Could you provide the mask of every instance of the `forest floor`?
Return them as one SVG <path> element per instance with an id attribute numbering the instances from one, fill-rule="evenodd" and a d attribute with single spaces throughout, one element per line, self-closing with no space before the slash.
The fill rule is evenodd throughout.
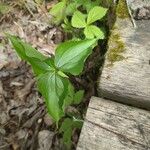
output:
<path id="1" fill-rule="evenodd" d="M 65 35 L 59 27 L 52 26 L 50 23 L 51 16 L 49 15 L 48 11 L 52 6 L 55 1 L 50 2 L 43 5 L 32 4 L 30 3 L 22 6 L 16 1 L 8 1 L 9 6 L 6 12 L 2 14 L 0 12 L 0 150 L 36 150 L 63 149 L 62 143 L 60 139 L 61 136 L 55 131 L 55 126 L 51 118 L 47 113 L 44 103 L 44 101 L 40 94 L 38 93 L 34 77 L 31 69 L 29 65 L 19 59 L 15 52 L 12 48 L 10 43 L 5 37 L 5 32 L 16 35 L 30 43 L 41 52 L 46 55 L 51 55 L 55 53 L 55 49 L 57 45 L 65 39 Z M 70 107 L 70 111 L 74 111 L 81 114 L 84 119 L 84 114 L 86 110 L 90 96 L 95 95 L 95 86 L 97 77 L 96 75 L 98 71 L 93 69 L 97 67 L 97 63 L 96 62 L 97 58 L 100 59 L 100 51 L 96 49 L 92 56 L 87 60 L 83 75 L 79 77 L 72 77 L 72 81 L 76 86 L 76 88 L 81 88 L 85 89 L 86 93 L 82 104 L 78 108 Z M 73 136 L 73 144 L 75 148 L 78 138 L 78 134 L 76 131 Z M 82 113 L 80 111 L 82 108 Z"/>

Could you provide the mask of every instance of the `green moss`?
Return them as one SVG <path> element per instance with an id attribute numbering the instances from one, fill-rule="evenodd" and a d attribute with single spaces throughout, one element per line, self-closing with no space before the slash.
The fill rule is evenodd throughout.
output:
<path id="1" fill-rule="evenodd" d="M 119 2 L 117 6 L 116 13 L 117 17 L 122 18 L 122 19 L 129 18 L 129 14 L 126 2 L 126 0 L 119 0 Z"/>
<path id="2" fill-rule="evenodd" d="M 125 45 L 123 41 L 121 40 L 120 35 L 118 31 L 118 28 L 116 24 L 112 27 L 112 31 L 111 34 L 109 38 L 109 44 L 108 42 L 109 47 L 112 47 L 109 50 L 109 52 L 107 56 L 109 61 L 110 61 L 111 65 L 112 64 L 117 61 L 120 61 L 126 58 L 123 55 L 122 57 L 122 53 L 123 53 L 125 49 Z M 119 2 L 117 6 L 116 13 L 117 17 L 121 18 L 122 19 L 128 18 L 129 16 L 127 5 L 125 0 L 119 0 Z"/>
<path id="3" fill-rule="evenodd" d="M 110 36 L 108 45 L 112 47 L 113 48 L 110 48 L 108 55 L 108 59 L 111 63 L 112 64 L 116 61 L 120 61 L 124 59 L 125 59 L 124 56 L 121 55 L 122 51 L 123 53 L 125 49 L 125 46 L 120 37 L 119 33 L 116 33 L 113 31 Z"/>

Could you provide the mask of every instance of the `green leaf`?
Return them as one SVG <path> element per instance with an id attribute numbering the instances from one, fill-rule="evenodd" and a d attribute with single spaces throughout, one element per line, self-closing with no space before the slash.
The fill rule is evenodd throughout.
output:
<path id="1" fill-rule="evenodd" d="M 71 143 L 72 131 L 72 123 L 73 123 L 72 119 L 68 118 L 66 118 L 63 122 L 59 130 L 60 133 L 63 133 L 63 142 L 67 147 L 67 149 L 70 149 L 71 147 L 72 141 Z"/>
<path id="2" fill-rule="evenodd" d="M 81 101 L 84 95 L 84 91 L 82 90 L 79 91 L 75 93 L 73 103 L 75 104 L 79 104 Z"/>
<path id="3" fill-rule="evenodd" d="M 63 2 L 60 2 L 54 5 L 50 11 L 48 12 L 51 14 L 55 16 L 59 15 L 59 14 L 64 8 L 66 4 L 65 1 L 61 1 Z"/>
<path id="4" fill-rule="evenodd" d="M 22 41 L 18 38 L 15 36 L 14 36 L 7 34 L 7 36 L 10 40 L 17 53 L 22 59 L 27 61 L 27 62 L 31 64 L 32 67 L 35 74 L 37 75 L 42 74 L 48 71 L 54 70 L 54 67 L 49 65 L 45 62 L 43 62 L 47 60 L 47 57 L 46 57 L 39 52 L 35 49 L 33 48 L 28 44 Z"/>
<path id="5" fill-rule="evenodd" d="M 87 39 L 93 39 L 95 37 L 99 39 L 104 39 L 105 36 L 103 31 L 99 28 L 93 25 L 88 25 L 90 26 L 86 26 L 85 30 L 84 28 L 84 33 Z"/>
<path id="6" fill-rule="evenodd" d="M 42 61 L 46 59 L 47 59 L 47 57 L 43 55 L 35 49 L 30 45 L 24 42 L 15 36 L 8 34 L 6 34 L 7 36 L 10 40 L 14 48 L 20 57 L 24 60 L 28 61 L 28 57 L 29 58 L 31 57 L 36 58 Z"/>
<path id="7" fill-rule="evenodd" d="M 70 105 L 73 103 L 74 95 L 74 88 L 71 83 L 68 85 L 68 93 L 65 99 L 64 98 L 63 108 L 62 106 L 64 113 L 65 111 L 65 109 Z"/>
<path id="8" fill-rule="evenodd" d="M 93 39 L 94 37 L 94 35 L 91 29 L 90 30 L 90 26 L 87 26 L 84 30 L 85 37 L 88 39 Z"/>
<path id="9" fill-rule="evenodd" d="M 56 24 L 58 24 L 63 20 L 65 16 L 66 3 L 67 2 L 63 1 L 61 2 L 60 2 L 53 6 L 51 10 L 49 12 L 54 18 L 53 22 Z"/>
<path id="10" fill-rule="evenodd" d="M 73 2 L 77 3 L 79 5 L 83 5 L 85 3 L 82 3 L 86 0 L 73 0 Z"/>
<path id="11" fill-rule="evenodd" d="M 70 150 L 71 148 L 72 143 L 71 139 L 72 135 L 72 128 L 69 128 L 64 132 L 63 137 L 63 142 L 65 145 L 67 150 Z"/>
<path id="12" fill-rule="evenodd" d="M 71 106 L 73 99 L 69 96 L 67 95 L 65 99 L 64 100 L 63 106 L 62 107 L 64 113 L 66 109 L 70 104 Z"/>
<path id="13" fill-rule="evenodd" d="M 68 118 L 65 118 L 59 130 L 60 133 L 65 132 L 68 128 L 72 128 L 72 119 Z"/>
<path id="14" fill-rule="evenodd" d="M 64 19 L 64 23 L 62 24 L 61 25 L 63 29 L 65 32 L 69 32 L 72 33 L 73 29 L 74 29 L 71 24 L 67 17 Z"/>
<path id="15" fill-rule="evenodd" d="M 88 14 L 87 23 L 88 24 L 90 24 L 96 21 L 101 19 L 106 15 L 107 11 L 107 9 L 99 6 L 96 6 L 90 10 Z"/>
<path id="16" fill-rule="evenodd" d="M 54 56 L 53 56 L 51 57 L 50 57 L 44 60 L 44 62 L 50 66 L 51 68 L 55 68 L 54 60 Z"/>
<path id="17" fill-rule="evenodd" d="M 48 72 L 44 74 L 39 76 L 38 81 L 38 86 L 39 90 L 45 99 L 49 114 L 51 115 L 56 122 L 58 122 L 60 118 L 64 115 L 59 103 L 61 103 L 58 101 L 62 100 L 61 97 L 63 95 L 65 87 L 64 86 L 64 80 L 67 80 L 63 78 L 56 74 L 56 72 L 52 71 L 54 72 Z"/>
<path id="18" fill-rule="evenodd" d="M 72 127 L 75 128 L 81 129 L 83 125 L 83 122 L 85 121 L 77 119 L 74 117 L 73 118 Z"/>
<path id="19" fill-rule="evenodd" d="M 49 71 L 54 71 L 54 68 L 53 68 L 46 63 L 41 61 L 41 60 L 34 58 L 28 58 L 28 61 L 31 65 L 34 72 L 37 76 L 41 74 L 43 74 Z"/>
<path id="20" fill-rule="evenodd" d="M 69 85 L 71 84 L 69 80 L 68 81 L 68 77 L 66 77 L 66 78 L 59 75 L 61 78 L 64 86 L 64 90 L 63 94 L 59 97 L 60 101 L 59 99 L 59 105 L 62 110 L 64 109 L 62 109 L 63 107 L 64 101 L 66 97 L 68 94 Z M 58 73 L 58 72 L 57 71 L 57 73 Z"/>
<path id="21" fill-rule="evenodd" d="M 83 122 L 81 122 L 81 120 L 76 119 L 66 118 L 63 122 L 59 130 L 60 133 L 63 133 L 63 140 L 64 144 L 68 147 L 66 148 L 69 149 L 71 148 L 72 140 L 71 142 L 72 132 L 74 128 L 76 128 L 81 129 L 81 128 L 83 124 Z"/>
<path id="22" fill-rule="evenodd" d="M 56 72 L 58 73 L 58 75 L 62 76 L 60 77 L 68 78 L 68 76 L 64 73 L 61 71 Z"/>
<path id="23" fill-rule="evenodd" d="M 83 7 L 84 8 L 86 9 L 87 13 L 94 7 L 100 5 L 100 0 L 93 1 L 89 0 L 85 0 Z"/>
<path id="24" fill-rule="evenodd" d="M 92 7 L 93 9 L 93 2 L 90 0 L 83 0 L 83 7 L 87 12 L 87 14 Z"/>
<path id="25" fill-rule="evenodd" d="M 96 39 L 91 39 L 93 40 L 89 40 L 73 41 L 68 41 L 61 44 L 57 47 L 55 54 L 55 63 L 56 67 L 60 69 L 61 71 L 70 73 L 74 75 L 77 75 L 81 73 L 82 71 L 85 60 L 91 53 L 92 52 L 92 48 L 91 47 L 96 43 Z"/>
<path id="26" fill-rule="evenodd" d="M 83 14 L 79 11 L 75 11 L 77 12 L 74 12 L 71 22 L 72 26 L 76 28 L 84 28 L 86 25 L 86 20 L 85 22 L 86 15 Z"/>
<path id="27" fill-rule="evenodd" d="M 67 15 L 71 16 L 77 9 L 78 5 L 79 6 L 76 2 L 71 2 L 73 3 L 69 3 L 69 4 L 66 8 L 66 15 Z"/>

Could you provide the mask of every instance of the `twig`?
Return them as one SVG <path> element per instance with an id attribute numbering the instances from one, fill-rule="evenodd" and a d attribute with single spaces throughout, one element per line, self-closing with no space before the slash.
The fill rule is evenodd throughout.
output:
<path id="1" fill-rule="evenodd" d="M 130 18 L 134 28 L 138 28 L 137 27 L 132 14 L 131 12 L 131 8 L 130 10 L 128 0 L 125 0 L 126 2 L 127 7 Z"/>

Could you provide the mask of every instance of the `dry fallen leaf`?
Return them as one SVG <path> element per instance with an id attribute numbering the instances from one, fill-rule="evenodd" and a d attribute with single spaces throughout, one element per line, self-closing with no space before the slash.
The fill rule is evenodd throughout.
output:
<path id="1" fill-rule="evenodd" d="M 54 122 L 49 114 L 47 113 L 44 117 L 44 122 L 47 126 L 51 126 Z"/>
<path id="2" fill-rule="evenodd" d="M 27 96 L 31 93 L 31 89 L 35 82 L 35 80 L 34 79 L 30 79 L 23 89 L 19 90 L 16 90 L 15 95 L 21 100 L 25 100 Z"/>
<path id="3" fill-rule="evenodd" d="M 8 64 L 8 57 L 7 53 L 4 53 L 4 46 L 0 45 L 0 69 L 1 69 L 6 65 Z"/>
<path id="4" fill-rule="evenodd" d="M 54 136 L 54 132 L 52 132 L 48 130 L 43 130 L 39 132 L 38 136 L 38 140 L 39 146 L 38 150 L 50 150 L 52 144 L 52 140 Z"/>

